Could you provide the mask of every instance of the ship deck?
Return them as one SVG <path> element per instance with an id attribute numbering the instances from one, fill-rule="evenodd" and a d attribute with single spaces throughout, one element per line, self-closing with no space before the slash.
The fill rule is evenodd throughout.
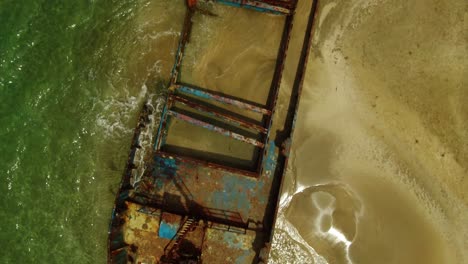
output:
<path id="1" fill-rule="evenodd" d="M 284 26 L 284 32 L 270 38 L 277 41 L 277 59 L 272 68 L 270 84 L 263 87 L 259 93 L 268 95 L 260 100 L 248 100 L 244 94 L 236 94 L 237 89 L 234 85 L 225 89 L 215 86 L 206 89 L 184 80 L 182 63 L 192 29 L 196 11 L 190 9 L 187 13 L 165 106 L 161 114 L 145 106 L 136 129 L 127 168 L 117 197 L 109 234 L 109 263 L 264 263 L 267 259 L 283 172 L 289 150 L 290 135 L 292 130 L 310 43 L 310 34 L 316 3 L 311 3 L 310 20 L 305 35 L 304 28 L 292 27 L 295 1 L 242 1 L 250 9 L 244 12 L 264 11 L 271 14 L 259 14 L 264 23 L 278 23 Z M 295 49 L 304 53 L 286 57 L 289 40 L 294 33 L 304 40 Z M 284 68 L 301 69 L 292 82 L 282 82 L 282 73 Z M 246 7 L 236 1 L 217 1 L 230 6 L 226 8 Z M 148 144 L 154 147 L 148 150 Z"/>

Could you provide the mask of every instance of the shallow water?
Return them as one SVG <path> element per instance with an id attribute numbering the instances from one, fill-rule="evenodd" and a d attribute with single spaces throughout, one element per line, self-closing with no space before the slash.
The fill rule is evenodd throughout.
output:
<path id="1" fill-rule="evenodd" d="M 468 248 L 467 213 L 468 115 L 466 81 L 466 41 L 463 37 L 464 1 L 322 1 L 299 112 L 290 167 L 286 177 L 272 255 L 272 263 L 465 263 Z M 123 172 L 136 115 L 142 102 L 165 88 L 173 60 L 184 12 L 182 0 L 97 2 L 66 4 L 36 0 L 24 5 L 11 1 L 0 2 L 0 188 L 2 209 L 0 213 L 0 263 L 105 263 L 107 227 L 115 191 Z M 219 32 L 209 47 L 217 47 L 216 40 L 236 41 L 227 29 Z M 263 69 L 268 69 L 269 57 L 261 50 L 249 50 L 250 54 L 266 58 Z M 251 78 L 239 76 L 238 83 L 248 82 Z M 285 79 L 291 80 L 294 73 L 285 71 Z M 215 76 L 226 76 L 220 68 Z"/>
<path id="2" fill-rule="evenodd" d="M 144 100 L 165 82 L 169 74 L 180 30 L 180 21 L 183 15 L 182 0 L 178 4 L 173 1 L 102 1 L 67 3 L 36 0 L 23 4 L 16 1 L 1 1 L 0 6 L 0 191 L 2 209 L 0 213 L 0 263 L 105 263 L 107 230 L 116 187 L 120 181 L 127 156 L 136 116 Z"/>

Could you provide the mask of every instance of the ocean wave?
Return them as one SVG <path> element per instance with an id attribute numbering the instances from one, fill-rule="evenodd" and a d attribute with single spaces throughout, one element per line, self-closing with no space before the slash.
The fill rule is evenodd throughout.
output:
<path id="1" fill-rule="evenodd" d="M 148 89 L 145 83 L 143 84 L 138 95 L 136 96 L 127 95 L 123 98 L 110 97 L 98 103 L 103 109 L 103 111 L 97 115 L 96 122 L 97 128 L 103 133 L 106 138 L 113 138 L 131 135 L 133 132 L 133 126 L 129 126 L 130 120 L 134 119 L 139 106 L 141 106 L 148 94 Z"/>

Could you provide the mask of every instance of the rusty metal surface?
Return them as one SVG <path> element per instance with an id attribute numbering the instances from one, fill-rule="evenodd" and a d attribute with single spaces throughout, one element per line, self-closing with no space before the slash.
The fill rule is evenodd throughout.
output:
<path id="1" fill-rule="evenodd" d="M 237 7 L 241 7 L 256 10 L 254 11 L 267 12 L 277 14 L 290 14 L 293 9 L 294 3 L 296 2 L 295 0 L 291 1 L 267 0 L 256 0 L 258 1 L 252 0 L 218 0 L 216 1 L 228 5 Z"/>
<path id="2" fill-rule="evenodd" d="M 234 132 L 211 124 L 191 117 L 174 111 L 172 110 L 168 110 L 167 113 L 169 115 L 177 118 L 181 120 L 189 123 L 193 125 L 202 127 L 207 129 L 221 134 L 225 136 L 230 137 L 243 142 L 262 148 L 265 147 L 263 143 L 251 138 L 244 137 L 244 136 Z"/>
<path id="3" fill-rule="evenodd" d="M 174 65 L 172 71 L 170 83 L 172 85 L 176 83 L 178 78 L 182 61 L 183 56 L 185 49 L 185 47 L 189 39 L 192 27 L 192 25 L 193 9 L 189 8 L 191 9 L 187 9 L 184 21 L 184 25 L 182 30 L 180 39 Z"/>
<path id="4" fill-rule="evenodd" d="M 249 263 L 258 258 L 258 249 L 262 247 L 263 239 L 267 237 L 263 225 L 266 209 L 270 201 L 268 200 L 277 156 L 276 147 L 272 142 L 269 146 L 269 157 L 265 163 L 266 173 L 259 179 L 254 178 L 219 168 L 204 166 L 182 159 L 175 158 L 171 155 L 156 155 L 153 162 L 154 169 L 144 177 L 138 186 L 130 193 L 122 192 L 118 199 L 122 201 L 125 205 L 114 211 L 109 243 L 110 247 L 109 258 L 109 263 L 127 263 L 117 260 L 126 259 L 130 256 L 141 256 L 146 263 L 163 263 L 160 258 L 164 255 L 164 249 L 171 241 L 158 234 L 163 223 L 177 223 L 184 216 L 195 216 L 204 220 L 203 229 L 210 230 L 207 234 L 217 234 L 203 236 L 197 248 L 201 250 L 204 263 Z M 251 241 L 256 241 L 259 248 L 253 248 L 249 246 Z M 157 225 L 149 224 L 152 218 Z M 128 206 L 129 200 L 133 201 L 132 206 Z M 233 242 L 238 240 L 247 242 Z"/>
<path id="5" fill-rule="evenodd" d="M 269 108 L 272 113 L 266 121 L 267 125 L 267 134 L 265 138 L 265 143 L 270 140 L 270 133 L 273 123 L 273 116 L 275 113 L 276 104 L 278 99 L 279 94 L 279 90 L 283 73 L 285 60 L 287 51 L 289 46 L 290 37 L 293 24 L 294 15 L 290 15 L 286 17 L 286 19 L 283 34 L 278 54 L 278 56 L 274 74 L 272 82 L 271 89 L 270 99 L 268 103 L 269 104 Z M 261 173 L 262 171 L 261 165 L 265 155 L 262 155 L 259 161 L 257 170 Z M 295 2 L 294 5 L 295 8 Z"/>
<path id="6" fill-rule="evenodd" d="M 176 89 L 182 92 L 193 95 L 197 97 L 208 99 L 235 106 L 244 109 L 252 111 L 266 115 L 271 115 L 271 111 L 267 109 L 257 106 L 253 104 L 246 103 L 239 100 L 234 99 L 215 94 L 191 87 L 188 85 L 177 85 Z"/>
<path id="7" fill-rule="evenodd" d="M 200 218 L 241 227 L 246 227 L 253 224 L 260 225 L 263 221 L 273 177 L 273 171 L 275 166 L 276 152 L 272 151 L 269 158 L 271 162 L 265 165 L 267 173 L 257 178 L 250 177 L 221 169 L 202 166 L 176 158 L 171 155 L 156 155 L 153 173 L 145 179 L 148 183 L 144 189 L 137 189 L 137 192 L 153 197 L 158 197 L 161 202 L 160 206 L 173 213 L 196 216 Z M 275 149 L 275 145 L 270 145 L 270 149 Z"/>
<path id="8" fill-rule="evenodd" d="M 214 109 L 188 100 L 179 96 L 175 95 L 170 95 L 170 99 L 181 103 L 192 108 L 200 111 L 207 114 L 224 119 L 231 123 L 245 128 L 252 129 L 261 133 L 267 133 L 267 129 L 262 126 L 249 122 L 237 117 L 228 114 L 222 113 Z"/>

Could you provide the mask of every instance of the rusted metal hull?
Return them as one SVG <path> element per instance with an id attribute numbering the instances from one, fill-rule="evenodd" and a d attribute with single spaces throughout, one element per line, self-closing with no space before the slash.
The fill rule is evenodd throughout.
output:
<path id="1" fill-rule="evenodd" d="M 128 164 L 117 195 L 109 229 L 108 263 L 266 263 L 268 255 L 284 167 L 287 162 L 290 142 L 310 44 L 312 26 L 317 3 L 312 4 L 307 32 L 304 37 L 303 50 L 291 95 L 288 113 L 282 124 L 273 124 L 285 59 L 290 37 L 296 1 L 276 0 L 254 1 L 219 0 L 217 2 L 285 16 L 284 29 L 268 100 L 263 106 L 237 98 L 179 82 L 179 75 L 186 44 L 190 36 L 194 8 L 188 9 L 174 66 L 166 103 L 158 121 L 153 117 L 157 114 L 148 106 L 141 113 L 134 136 Z M 252 167 L 235 166 L 239 158 L 221 155 L 221 159 L 234 160 L 228 164 L 219 163 L 219 156 L 205 150 L 202 155 L 190 149 L 171 146 L 171 137 L 176 131 L 172 130 L 178 121 L 200 129 L 233 139 L 234 144 L 252 151 Z M 135 157 L 148 146 L 141 146 L 141 135 L 154 134 L 153 148 L 145 156 L 143 164 L 135 162 Z M 231 112 L 227 106 L 239 108 L 244 113 L 254 112 L 262 116 L 260 123 L 253 121 L 241 114 Z M 153 131 L 150 122 L 160 122 L 157 130 Z M 281 137 L 275 132 L 280 129 L 285 130 Z"/>

